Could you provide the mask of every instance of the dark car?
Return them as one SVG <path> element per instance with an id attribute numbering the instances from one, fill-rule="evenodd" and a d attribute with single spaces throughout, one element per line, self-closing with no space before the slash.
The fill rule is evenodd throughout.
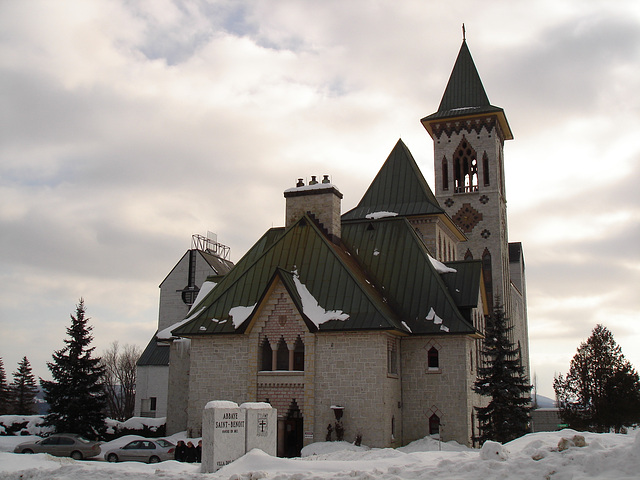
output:
<path id="1" fill-rule="evenodd" d="M 173 460 L 175 453 L 175 446 L 171 443 L 163 439 L 157 439 L 153 440 L 145 439 L 138 439 L 130 442 L 126 445 L 120 448 L 110 450 L 103 456 L 108 462 L 129 461 L 138 461 L 150 463 L 156 463 L 167 460 Z"/>
<path id="2" fill-rule="evenodd" d="M 26 454 L 41 453 L 46 453 L 54 456 L 65 457 L 70 457 L 76 460 L 98 456 L 101 451 L 100 446 L 101 442 L 90 441 L 76 434 L 55 434 L 40 440 L 21 443 L 15 447 L 14 453 L 22 453 Z"/>

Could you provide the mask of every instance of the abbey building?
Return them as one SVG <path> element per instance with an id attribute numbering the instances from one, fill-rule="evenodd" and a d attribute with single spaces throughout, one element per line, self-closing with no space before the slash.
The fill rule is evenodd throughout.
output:
<path id="1" fill-rule="evenodd" d="M 169 433 L 186 430 L 192 435 L 200 434 L 203 408 L 210 400 L 229 400 L 237 403 L 267 401 L 278 410 L 279 433 L 278 455 L 296 456 L 303 445 L 325 440 L 338 424 L 348 442 L 360 435 L 364 444 L 374 447 L 397 447 L 431 434 L 470 445 L 478 431 L 474 408 L 484 401 L 471 391 L 479 363 L 485 320 L 496 302 L 503 304 L 514 325 L 513 335 L 528 370 L 528 344 L 524 264 L 521 244 L 508 242 L 503 145 L 513 137 L 503 109 L 490 104 L 465 41 L 463 43 L 438 110 L 420 121 L 434 141 L 436 178 L 431 189 L 406 145 L 398 140 L 358 205 L 346 213 L 341 212 L 342 193 L 328 176 L 314 178 L 307 184 L 301 180 L 283 192 L 287 210 L 283 227 L 269 229 L 227 273 L 211 276 L 198 287 L 199 293 L 185 317 L 158 332 L 157 341 L 169 343 L 167 426 Z"/>

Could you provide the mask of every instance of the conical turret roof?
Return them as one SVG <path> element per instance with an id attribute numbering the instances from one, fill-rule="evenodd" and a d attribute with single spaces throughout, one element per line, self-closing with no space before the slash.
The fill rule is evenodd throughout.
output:
<path id="1" fill-rule="evenodd" d="M 493 114 L 497 114 L 506 139 L 513 139 L 503 108 L 491 105 L 470 52 L 465 39 L 462 44 L 455 63 L 437 112 L 425 117 L 421 121 L 430 134 L 432 133 L 431 123 L 454 118 Z"/>

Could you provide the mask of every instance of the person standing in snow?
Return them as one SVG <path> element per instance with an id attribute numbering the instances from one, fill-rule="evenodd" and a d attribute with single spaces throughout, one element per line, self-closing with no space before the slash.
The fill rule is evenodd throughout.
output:
<path id="1" fill-rule="evenodd" d="M 197 445 L 196 448 L 196 461 L 197 463 L 201 463 L 202 444 L 202 440 L 199 440 Z"/>
<path id="2" fill-rule="evenodd" d="M 196 460 L 196 450 L 192 442 L 190 441 L 188 442 L 187 443 L 186 450 L 185 461 L 189 463 L 194 463 Z"/>
<path id="3" fill-rule="evenodd" d="M 177 442 L 177 443 L 175 451 L 175 460 L 181 462 L 187 461 L 186 460 L 186 448 L 187 448 L 184 441 L 181 440 Z"/>

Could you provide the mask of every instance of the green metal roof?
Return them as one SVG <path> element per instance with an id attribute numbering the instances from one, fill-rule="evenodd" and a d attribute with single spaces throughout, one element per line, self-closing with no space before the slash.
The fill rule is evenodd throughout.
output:
<path id="1" fill-rule="evenodd" d="M 306 215 L 283 232 L 269 231 L 210 293 L 197 307 L 197 311 L 188 322 L 172 331 L 175 336 L 187 336 L 216 333 L 235 333 L 243 331 L 250 321 L 250 316 L 239 326 L 237 318 L 235 328 L 232 309 L 236 307 L 253 307 L 259 303 L 276 275 L 280 276 L 291 293 L 295 285 L 293 271 L 297 274 L 300 283 L 306 287 L 313 297 L 324 310 L 343 312 L 348 315 L 347 319 L 322 323 L 319 328 L 325 330 L 392 329 L 406 331 L 391 309 L 385 303 L 380 293 L 367 282 L 362 271 L 345 250 L 329 241 L 312 218 Z M 302 307 L 302 301 L 299 294 L 291 297 Z"/>
<path id="2" fill-rule="evenodd" d="M 445 265 L 457 271 L 454 273 L 445 273 L 441 275 L 452 297 L 459 308 L 473 308 L 478 307 L 478 295 L 482 279 L 482 260 L 466 260 L 462 261 L 445 262 Z"/>
<path id="3" fill-rule="evenodd" d="M 429 122 L 446 119 L 478 115 L 497 114 L 506 139 L 512 139 L 513 136 L 502 108 L 491 105 L 465 40 L 462 44 L 437 112 L 425 117 L 421 121 L 426 127 Z"/>
<path id="4" fill-rule="evenodd" d="M 169 366 L 169 352 L 170 348 L 168 344 L 159 344 L 155 335 L 154 335 L 139 358 L 136 364 L 139 366 Z"/>
<path id="5" fill-rule="evenodd" d="M 357 207 L 342 215 L 342 221 L 365 219 L 368 215 L 380 212 L 391 212 L 401 216 L 423 215 L 444 213 L 421 172 L 411 153 L 402 140 L 398 141 L 361 200 Z"/>
<path id="6" fill-rule="evenodd" d="M 460 312 L 444 281 L 432 265 L 426 247 L 405 218 L 391 218 L 343 223 L 342 239 L 363 266 L 364 270 L 374 279 L 375 285 L 385 296 L 389 304 L 409 327 L 413 334 L 475 333 L 475 329 Z M 432 309 L 435 314 L 442 322 L 429 318 Z"/>

